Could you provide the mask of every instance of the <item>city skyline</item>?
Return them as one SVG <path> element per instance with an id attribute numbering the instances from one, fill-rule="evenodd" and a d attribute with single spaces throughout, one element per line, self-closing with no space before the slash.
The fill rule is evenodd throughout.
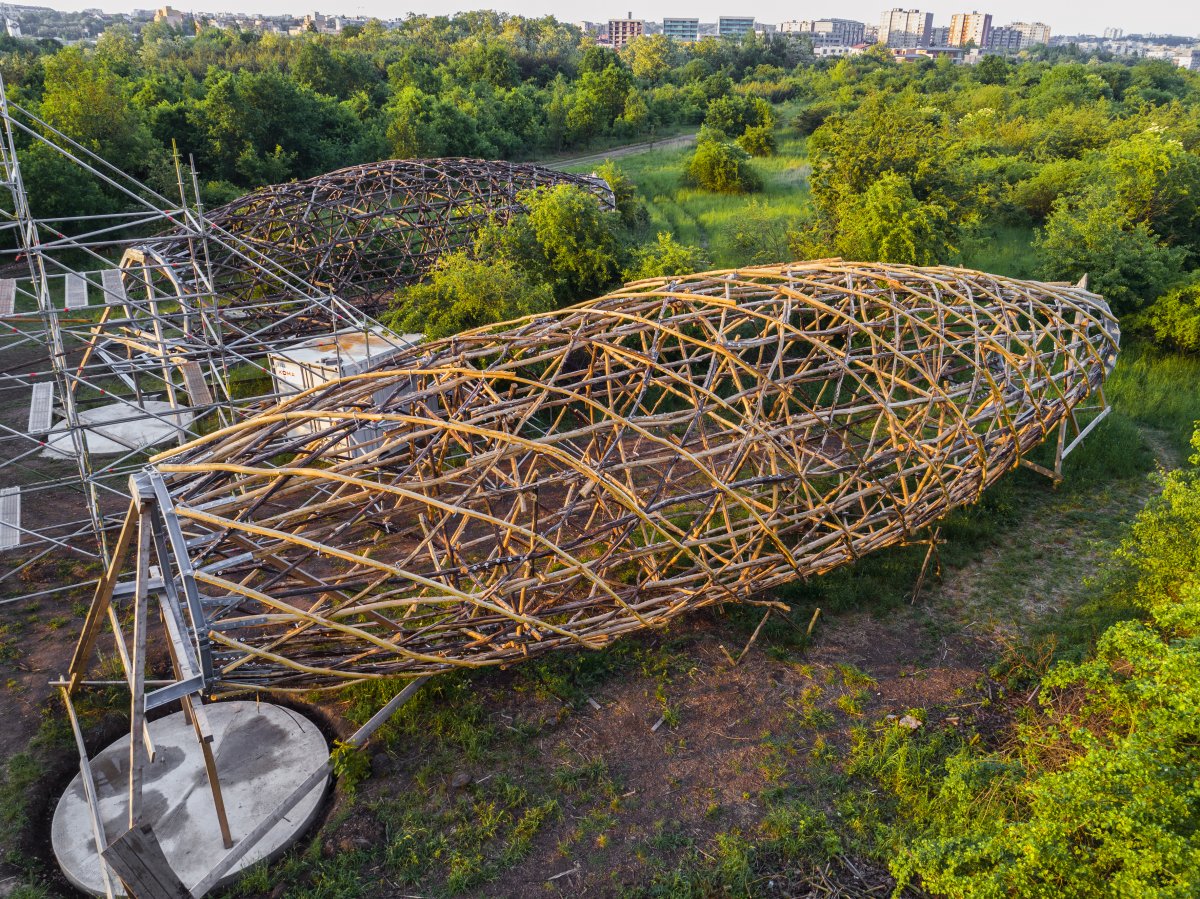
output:
<path id="1" fill-rule="evenodd" d="M 773 24 L 795 19 L 841 17 L 878 25 L 884 11 L 897 6 L 931 12 L 937 25 L 948 25 L 953 14 L 975 11 L 992 14 L 994 26 L 1014 21 L 1042 21 L 1050 25 L 1054 34 L 1102 34 L 1106 28 L 1121 28 L 1126 33 L 1166 33 L 1194 36 L 1200 34 L 1200 15 L 1180 4 L 1158 0 L 1132 8 L 1126 3 L 1103 0 L 1085 6 L 1053 0 L 1039 3 L 1026 0 L 1000 4 L 935 4 L 859 2 L 793 4 L 784 0 L 762 0 L 751 8 L 729 4 L 727 0 L 705 0 L 687 5 L 675 0 L 631 7 L 632 0 L 605 3 L 589 0 L 429 0 L 404 8 L 380 0 L 313 0 L 316 10 L 327 15 L 362 16 L 389 19 L 413 15 L 447 15 L 481 8 L 534 17 L 550 15 L 567 22 L 589 21 L 604 22 L 633 12 L 633 17 L 655 22 L 667 17 L 698 17 L 705 22 L 716 22 L 721 15 L 754 15 L 758 21 Z M 299 5 L 296 0 L 202 0 L 198 3 L 172 3 L 183 12 L 215 12 L 272 15 L 302 15 L 315 7 Z M 157 4 L 143 0 L 46 0 L 26 5 L 69 11 L 96 8 L 109 12 L 129 12 L 135 9 L 152 9 Z"/>

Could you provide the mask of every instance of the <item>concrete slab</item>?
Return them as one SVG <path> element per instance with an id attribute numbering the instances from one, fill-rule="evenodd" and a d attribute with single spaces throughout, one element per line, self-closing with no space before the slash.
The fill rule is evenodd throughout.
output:
<path id="1" fill-rule="evenodd" d="M 95 455 L 121 454 L 173 440 L 178 441 L 181 432 L 171 424 L 187 428 L 193 420 L 193 413 L 187 409 L 174 409 L 166 401 L 146 401 L 140 408 L 151 414 L 140 415 L 138 406 L 121 403 L 115 403 L 83 411 L 79 416 L 84 426 L 84 436 L 90 452 Z M 41 456 L 53 458 L 74 458 L 74 446 L 69 430 L 61 424 L 50 431 Z"/>
<path id="2" fill-rule="evenodd" d="M 227 701 L 205 706 L 214 734 L 214 751 L 234 843 L 272 813 L 281 801 L 328 758 L 328 747 L 316 724 L 294 711 L 266 703 Z M 144 767 L 143 819 L 151 824 L 172 867 L 186 886 L 194 886 L 225 854 L 201 754 L 193 731 L 181 712 L 151 722 L 148 727 L 158 756 Z M 63 871 L 72 884 L 90 894 L 103 895 L 103 882 L 81 776 L 76 776 L 59 802 L 52 823 L 52 847 Z M 91 760 L 106 840 L 114 839 L 128 829 L 129 736 L 125 736 Z M 221 884 L 229 883 L 248 866 L 281 853 L 310 827 L 328 783 L 323 781 L 234 866 Z"/>

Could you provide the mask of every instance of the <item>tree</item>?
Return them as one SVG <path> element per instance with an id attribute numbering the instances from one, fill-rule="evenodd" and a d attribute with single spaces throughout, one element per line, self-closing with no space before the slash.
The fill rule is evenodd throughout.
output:
<path id="1" fill-rule="evenodd" d="M 1093 181 L 1116 194 L 1117 201 L 1133 221 L 1146 223 L 1169 244 L 1200 246 L 1200 156 L 1187 151 L 1181 141 L 1167 136 L 1161 129 L 1153 128 L 1112 144 L 1096 154 L 1101 176 Z"/>
<path id="2" fill-rule="evenodd" d="M 616 210 L 624 226 L 629 229 L 635 229 L 645 224 L 648 219 L 645 204 L 638 195 L 636 185 L 609 159 L 593 173 L 605 181 L 613 192 Z"/>
<path id="3" fill-rule="evenodd" d="M 675 41 L 663 34 L 636 38 L 623 49 L 622 54 L 628 61 L 631 71 L 636 78 L 651 83 L 656 83 L 664 79 L 671 69 L 677 65 L 680 57 L 680 52 Z"/>
<path id="4" fill-rule="evenodd" d="M 736 194 L 758 191 L 762 186 L 762 180 L 750 165 L 748 154 L 741 148 L 720 138 L 711 132 L 702 132 L 698 140 L 696 150 L 685 166 L 684 183 L 715 192 Z"/>
<path id="5" fill-rule="evenodd" d="M 1034 245 L 1042 276 L 1049 280 L 1077 280 L 1087 273 L 1091 289 L 1105 297 L 1117 314 L 1134 311 L 1180 278 L 1185 251 L 1166 246 L 1145 222 L 1134 222 L 1127 210 L 1098 190 L 1081 199 L 1061 198 L 1056 201 L 1044 229 L 1040 231 Z"/>
<path id="6" fill-rule="evenodd" d="M 618 271 L 619 244 L 616 235 L 619 219 L 617 213 L 602 211 L 598 198 L 573 185 L 563 184 L 524 192 L 518 197 L 528 211 L 506 222 L 492 220 L 477 233 L 474 253 L 480 259 L 509 261 L 523 270 L 532 282 L 550 284 L 559 302 L 565 303 L 598 295 L 612 284 Z"/>
<path id="7" fill-rule="evenodd" d="M 704 254 L 702 248 L 678 243 L 669 232 L 659 232 L 655 243 L 635 250 L 633 261 L 625 270 L 622 277 L 627 282 L 659 277 L 685 275 L 705 270 L 709 264 L 704 258 Z"/>
<path id="8" fill-rule="evenodd" d="M 597 198 L 573 185 L 561 184 L 550 188 L 540 188 L 522 195 L 521 200 L 529 208 L 528 221 L 555 283 L 555 293 L 561 298 L 577 299 L 587 295 L 603 292 L 616 275 L 618 247 L 614 229 L 616 214 L 603 212 Z"/>
<path id="9" fill-rule="evenodd" d="M 1005 83 L 1009 77 L 1010 69 L 1008 62 L 1001 55 L 986 55 L 975 65 L 973 74 L 981 84 L 990 85 L 1000 85 Z"/>
<path id="10" fill-rule="evenodd" d="M 77 46 L 63 50 L 45 60 L 45 82 L 40 111 L 47 122 L 117 166 L 131 172 L 145 174 L 162 154 L 162 148 L 156 148 L 148 127 L 131 101 L 130 85 L 93 58 L 87 57 Z"/>
<path id="11" fill-rule="evenodd" d="M 956 251 L 951 242 L 953 230 L 945 210 L 936 204 L 921 202 L 915 198 L 908 182 L 894 172 L 884 172 L 863 196 L 847 203 L 840 213 L 837 243 L 841 255 L 851 259 L 901 264 L 926 265 L 945 263 Z"/>
<path id="12" fill-rule="evenodd" d="M 493 323 L 552 310 L 555 306 L 553 294 L 548 285 L 531 282 L 526 273 L 512 262 L 504 259 L 486 260 L 472 258 L 466 251 L 458 251 L 442 257 L 433 268 L 428 282 L 409 286 L 397 291 L 395 300 L 384 317 L 385 324 L 401 333 L 422 333 L 430 340 Z"/>
<path id="13" fill-rule="evenodd" d="M 774 130 L 771 126 L 765 125 L 747 127 L 741 136 L 737 138 L 736 144 L 750 155 L 757 157 L 765 157 L 774 155 L 777 148 Z"/>

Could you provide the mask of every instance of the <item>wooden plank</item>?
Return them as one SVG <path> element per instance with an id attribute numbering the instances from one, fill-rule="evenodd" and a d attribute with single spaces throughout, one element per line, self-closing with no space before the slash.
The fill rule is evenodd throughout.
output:
<path id="1" fill-rule="evenodd" d="M 21 538 L 20 523 L 20 488 L 15 486 L 0 488 L 0 550 L 14 549 L 18 546 Z"/>
<path id="2" fill-rule="evenodd" d="M 33 385 L 28 423 L 28 434 L 33 435 L 44 434 L 50 431 L 52 423 L 53 381 L 44 381 Z"/>
<path id="3" fill-rule="evenodd" d="M 16 283 L 14 279 L 0 279 L 0 316 L 9 316 L 14 313 L 16 292 Z"/>
<path id="4" fill-rule="evenodd" d="M 105 304 L 125 304 L 128 299 L 123 282 L 120 269 L 106 269 L 101 274 L 102 287 Z"/>
<path id="5" fill-rule="evenodd" d="M 110 843 L 103 853 L 103 857 L 122 880 L 128 894 L 133 899 L 190 899 L 191 895 L 172 868 L 163 851 L 152 828 L 148 824 L 130 829 Z"/>
<path id="6" fill-rule="evenodd" d="M 179 366 L 183 376 L 185 389 L 189 397 L 192 407 L 203 407 L 213 404 L 213 397 L 204 379 L 200 365 L 197 361 L 191 360 L 183 363 Z"/>
<path id="7" fill-rule="evenodd" d="M 82 678 L 89 664 L 105 615 L 111 612 L 111 598 L 133 538 L 139 527 L 139 510 L 136 502 L 131 502 L 111 558 L 111 563 L 97 585 L 95 593 L 68 670 L 69 676 L 68 693 L 72 691 Z M 123 646 L 119 628 L 114 626 L 118 646 L 128 676 L 128 659 Z M 114 612 L 111 619 L 115 626 L 118 620 Z"/>
<path id="8" fill-rule="evenodd" d="M 70 309 L 78 309 L 88 306 L 88 299 L 87 282 L 82 276 L 74 274 L 67 274 L 65 281 L 65 308 Z"/>
<path id="9" fill-rule="evenodd" d="M 80 774 L 86 800 L 88 805 L 90 821 L 97 851 L 100 856 L 100 866 L 107 899 L 114 899 L 114 892 L 110 875 L 110 866 L 102 857 L 107 846 L 97 791 L 78 717 L 67 687 L 59 687 L 68 714 L 80 759 Z"/>

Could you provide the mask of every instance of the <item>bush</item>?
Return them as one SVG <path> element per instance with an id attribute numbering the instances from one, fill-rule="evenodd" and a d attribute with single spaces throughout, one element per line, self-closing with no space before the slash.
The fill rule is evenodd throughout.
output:
<path id="1" fill-rule="evenodd" d="M 1172 290 L 1157 300 L 1135 319 L 1135 328 L 1146 332 L 1158 343 L 1168 348 L 1190 353 L 1200 352 L 1200 279 Z"/>
<path id="2" fill-rule="evenodd" d="M 773 128 L 769 126 L 762 126 L 748 127 L 745 131 L 736 141 L 737 145 L 752 156 L 763 157 L 774 155 L 777 147 Z"/>
<path id="3" fill-rule="evenodd" d="M 894 745 L 899 738 L 921 747 L 922 737 L 898 737 L 893 728 L 858 760 L 859 773 L 870 773 L 897 795 L 917 834 L 891 864 L 902 886 L 918 877 L 924 890 L 937 895 L 994 897 L 1089 896 L 1190 897 L 1200 893 L 1200 677 L 1200 476 L 1195 470 L 1167 475 L 1162 493 L 1140 515 L 1117 555 L 1121 568 L 1107 582 L 1110 604 L 1120 604 L 1128 593 L 1147 619 L 1121 621 L 1105 630 L 1091 659 L 1054 666 L 1040 684 L 1041 711 L 1020 723 L 1005 750 L 984 754 L 965 746 L 947 754 L 904 753 Z M 1200 433 L 1192 441 L 1200 452 Z"/>
<path id="4" fill-rule="evenodd" d="M 430 339 L 448 336 L 473 328 L 555 308 L 553 293 L 548 285 L 532 282 L 525 273 L 512 262 L 504 259 L 481 260 L 471 258 L 464 250 L 442 257 L 434 268 L 428 282 L 407 287 L 397 292 L 395 301 L 383 321 L 394 330 L 404 333 L 422 333 Z"/>
<path id="5" fill-rule="evenodd" d="M 951 241 L 954 231 L 944 208 L 934 203 L 923 203 L 917 200 L 908 181 L 893 172 L 884 172 L 862 195 L 847 202 L 840 210 L 837 246 L 841 255 L 849 259 L 899 264 L 930 265 L 948 262 L 950 257 L 957 252 Z"/>
<path id="6" fill-rule="evenodd" d="M 1105 297 L 1116 314 L 1132 312 L 1166 289 L 1181 276 L 1186 250 L 1165 245 L 1145 222 L 1134 222 L 1126 211 L 1112 198 L 1097 190 L 1078 200 L 1060 199 L 1054 202 L 1052 212 L 1034 244 L 1042 276 L 1049 280 L 1077 280 L 1088 273 L 1091 289 Z"/>
<path id="7" fill-rule="evenodd" d="M 836 111 L 836 107 L 829 103 L 813 103 L 799 112 L 792 121 L 793 126 L 801 136 L 809 136 L 825 123 L 827 118 Z"/>
<path id="8" fill-rule="evenodd" d="M 656 244 L 636 249 L 632 263 L 624 272 L 623 277 L 626 282 L 658 277 L 685 275 L 705 270 L 709 264 L 703 257 L 703 251 L 698 247 L 682 244 L 676 241 L 669 232 L 658 232 Z"/>
<path id="9" fill-rule="evenodd" d="M 684 177 L 685 184 L 720 193 L 738 194 L 759 191 L 762 187 L 762 179 L 749 163 L 749 155 L 739 147 L 708 133 L 701 136 L 694 153 L 685 166 Z"/>

